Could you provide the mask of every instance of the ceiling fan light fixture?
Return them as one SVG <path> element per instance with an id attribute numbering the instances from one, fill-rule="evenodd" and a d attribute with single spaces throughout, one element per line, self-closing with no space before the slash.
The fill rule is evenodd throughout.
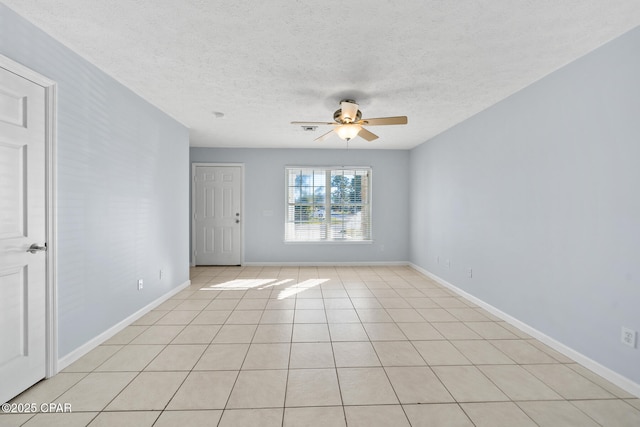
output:
<path id="1" fill-rule="evenodd" d="M 362 129 L 360 125 L 350 124 L 340 125 L 336 130 L 338 136 L 342 139 L 348 141 L 358 135 L 361 129 Z"/>

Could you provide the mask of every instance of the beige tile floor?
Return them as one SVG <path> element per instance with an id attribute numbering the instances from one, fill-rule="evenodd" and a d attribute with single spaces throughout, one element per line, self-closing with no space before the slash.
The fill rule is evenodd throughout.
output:
<path id="1" fill-rule="evenodd" d="M 266 426 L 506 426 L 510 427 L 543 426 L 640 426 L 640 399 L 636 398 L 408 267 L 306 268 L 283 267 L 211 268 L 200 267 L 191 269 L 191 285 L 52 378 L 42 382 L 17 397 L 13 402 L 70 403 L 73 413 L 0 415 L 0 426 Z"/>

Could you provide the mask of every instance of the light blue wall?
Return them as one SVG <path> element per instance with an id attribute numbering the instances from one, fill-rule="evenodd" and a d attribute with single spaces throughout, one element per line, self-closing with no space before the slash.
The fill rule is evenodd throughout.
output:
<path id="1" fill-rule="evenodd" d="M 58 82 L 57 172 L 58 262 L 59 356 L 64 356 L 167 292 L 188 280 L 188 130 L 65 47 L 0 4 L 0 53 Z M 144 291 L 137 291 L 137 278 L 145 279 Z M 164 277 L 159 281 L 159 269 L 163 269 Z"/>
<path id="2" fill-rule="evenodd" d="M 247 149 L 191 148 L 191 162 L 243 163 L 245 167 L 244 246 L 245 262 L 264 263 L 296 262 L 301 263 L 349 263 L 409 261 L 408 196 L 408 178 L 409 152 L 405 150 L 348 150 L 296 149 Z M 372 204 L 373 244 L 284 244 L 285 202 L 285 166 L 306 166 L 304 165 L 345 166 L 371 166 L 373 186 Z M 272 211 L 274 216 L 263 216 L 264 211 Z"/>
<path id="3" fill-rule="evenodd" d="M 640 115 L 640 29 L 634 30 L 411 151 L 411 258 L 412 262 L 635 382 L 640 384 L 640 351 L 620 344 L 621 326 L 640 330 Z M 473 268 L 473 279 L 466 278 L 469 268 Z M 451 260 L 451 269 L 446 268 L 445 259 Z"/>

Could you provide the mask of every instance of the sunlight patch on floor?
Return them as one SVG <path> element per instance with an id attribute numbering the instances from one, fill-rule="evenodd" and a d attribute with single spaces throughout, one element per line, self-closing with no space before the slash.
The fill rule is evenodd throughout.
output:
<path id="1" fill-rule="evenodd" d="M 283 279 L 285 280 L 277 281 L 279 282 L 269 284 L 258 289 L 260 290 L 265 289 L 270 287 L 279 286 L 290 282 L 294 280 L 295 279 Z"/>
<path id="2" fill-rule="evenodd" d="M 268 284 L 276 281 L 278 279 L 237 279 L 225 282 L 219 284 L 210 286 L 207 288 L 203 288 L 203 290 L 207 289 L 214 290 L 240 290 L 245 289 L 245 290 L 267 285 Z"/>
<path id="3" fill-rule="evenodd" d="M 309 279 L 294 285 L 293 285 L 281 291 L 278 296 L 277 299 L 281 300 L 305 291 L 326 282 L 331 279 Z"/>
<path id="4" fill-rule="evenodd" d="M 261 290 L 287 284 L 294 281 L 294 279 L 236 279 L 221 283 L 201 288 L 200 290 L 247 290 L 254 289 Z M 331 279 L 308 279 L 302 282 L 291 285 L 280 291 L 277 297 L 280 300 L 285 299 L 315 287 L 330 280 Z"/>

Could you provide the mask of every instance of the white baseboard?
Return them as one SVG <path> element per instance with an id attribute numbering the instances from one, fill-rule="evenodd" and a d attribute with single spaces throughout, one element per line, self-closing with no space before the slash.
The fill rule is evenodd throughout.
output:
<path id="1" fill-rule="evenodd" d="M 58 359 L 57 366 L 59 372 L 104 342 L 159 305 L 190 285 L 190 279 L 155 300 L 110 328 L 87 342 L 64 356 Z"/>
<path id="2" fill-rule="evenodd" d="M 375 266 L 379 267 L 388 266 L 408 266 L 411 264 L 406 261 L 382 261 L 378 262 L 246 262 L 241 265 L 249 267 L 247 266 L 279 267 L 277 266 L 286 267 L 346 267 L 369 266 Z"/>
<path id="3" fill-rule="evenodd" d="M 411 267 L 461 296 L 486 310 L 490 313 L 510 324 L 573 360 L 579 364 L 604 378 L 629 393 L 640 398 L 640 385 L 629 379 L 595 361 L 560 342 L 552 338 L 523 322 L 507 314 L 493 306 L 459 288 L 436 275 L 410 262 Z"/>

